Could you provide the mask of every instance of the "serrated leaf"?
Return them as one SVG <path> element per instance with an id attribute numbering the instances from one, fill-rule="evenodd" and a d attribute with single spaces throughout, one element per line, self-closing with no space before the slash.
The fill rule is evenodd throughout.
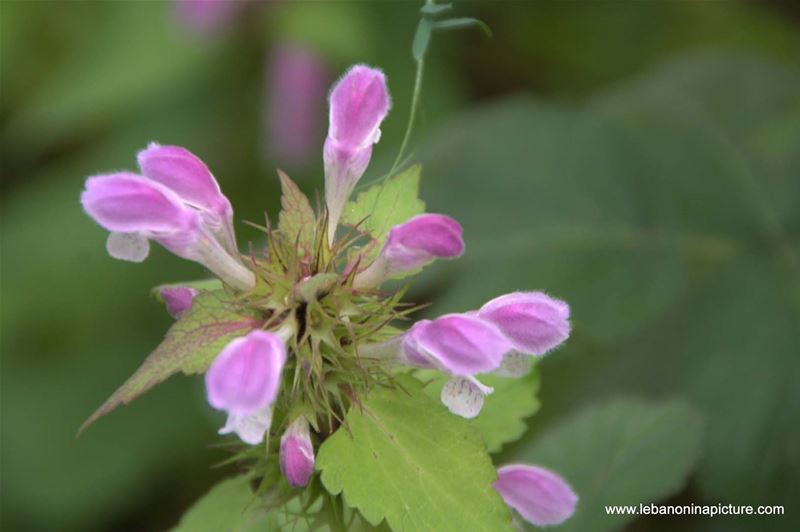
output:
<path id="1" fill-rule="evenodd" d="M 349 430 L 340 429 L 321 446 L 316 463 L 323 485 L 332 494 L 342 493 L 347 504 L 358 509 L 367 521 L 376 526 L 384 519 L 394 531 L 497 531 L 510 529 L 510 514 L 505 504 L 491 485 L 496 478 L 496 473 L 479 434 L 463 420 L 449 413 L 441 404 L 427 396 L 418 380 L 402 377 L 401 382 L 405 390 L 384 388 L 375 390 L 363 405 L 363 410 L 353 407 L 346 419 Z"/>
<path id="2" fill-rule="evenodd" d="M 199 294 L 193 301 L 191 309 L 172 325 L 161 344 L 146 358 L 144 362 L 124 384 L 112 394 L 110 398 L 84 422 L 79 431 L 83 430 L 92 423 L 121 404 L 127 404 L 146 391 L 179 371 L 189 375 L 205 371 L 222 348 L 231 340 L 246 333 L 259 325 L 260 321 L 250 312 L 244 311 L 231 302 L 225 292 L 217 290 Z"/>
<path id="3" fill-rule="evenodd" d="M 376 253 L 385 239 L 390 228 L 407 220 L 425 211 L 425 204 L 419 197 L 419 184 L 421 173 L 421 165 L 415 165 L 401 173 L 371 187 L 365 191 L 358 194 L 356 199 L 347 203 L 342 216 L 342 223 L 353 226 L 360 223 L 359 228 L 367 233 L 377 242 Z"/>
<path id="4" fill-rule="evenodd" d="M 525 419 L 536 413 L 540 406 L 537 394 L 539 387 L 539 374 L 534 367 L 529 374 L 521 378 L 508 378 L 482 374 L 478 379 L 484 384 L 493 388 L 495 392 L 485 397 L 484 405 L 478 417 L 469 421 L 481 434 L 490 453 L 498 453 L 503 445 L 517 440 L 526 432 L 527 426 Z M 426 391 L 433 398 L 438 400 L 442 388 L 448 377 L 437 373 L 426 387 Z"/>
<path id="5" fill-rule="evenodd" d="M 651 402 L 640 400 L 623 400 L 617 399 L 584 409 L 541 437 L 533 446 L 518 453 L 513 458 L 551 468 L 566 478 L 580 498 L 575 515 L 562 526 L 563 530 L 598 532 L 620 529 L 633 515 L 606 515 L 604 505 L 633 505 L 658 501 L 680 490 L 691 472 L 701 449 L 703 424 L 700 414 L 687 403 L 680 401 Z"/>
<path id="6" fill-rule="evenodd" d="M 282 208 L 279 215 L 279 231 L 290 244 L 297 242 L 300 249 L 308 253 L 313 245 L 316 223 L 316 219 L 310 203 L 307 197 L 285 173 L 279 170 L 278 174 L 280 178 L 282 191 L 281 204 Z"/>

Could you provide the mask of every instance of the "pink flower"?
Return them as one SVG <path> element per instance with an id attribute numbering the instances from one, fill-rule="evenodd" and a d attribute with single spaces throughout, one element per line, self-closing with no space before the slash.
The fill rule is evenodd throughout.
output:
<path id="1" fill-rule="evenodd" d="M 505 466 L 498 469 L 498 480 L 492 485 L 500 494 L 508 505 L 515 510 L 527 521 L 537 526 L 544 526 L 560 524 L 573 515 L 578 498 L 569 485 L 558 475 L 542 467 L 518 464 Z"/>
<path id="2" fill-rule="evenodd" d="M 271 423 L 272 413 L 272 404 L 275 400 L 279 390 L 282 370 L 287 356 L 285 345 L 279 336 L 273 333 L 257 330 L 243 337 L 231 341 L 215 359 L 205 376 L 207 398 L 212 407 L 228 412 L 228 418 L 224 427 L 220 430 L 221 435 L 234 432 L 246 443 L 255 445 L 261 442 Z"/>
<path id="3" fill-rule="evenodd" d="M 531 355 L 543 355 L 566 340 L 570 334 L 569 307 L 565 302 L 552 298 L 541 292 L 515 292 L 494 299 L 485 304 L 477 313 L 478 317 L 497 326 L 513 345 L 517 351 Z"/>
<path id="4" fill-rule="evenodd" d="M 107 250 L 112 257 L 135 262 L 142 262 L 149 254 L 149 240 L 153 240 L 179 256 L 202 264 L 231 286 L 243 290 L 251 289 L 255 283 L 254 274 L 239 262 L 232 225 L 232 210 L 226 197 L 222 194 L 216 181 L 202 162 L 184 148 L 151 145 L 138 155 L 143 175 L 124 172 L 88 177 L 81 199 L 84 209 L 98 224 L 111 232 L 107 241 Z"/>
<path id="5" fill-rule="evenodd" d="M 378 258 L 366 269 L 357 275 L 354 284 L 360 288 L 377 286 L 391 275 L 416 269 L 428 264 L 436 259 L 450 259 L 460 257 L 464 252 L 463 230 L 459 223 L 450 217 L 439 214 L 422 214 L 392 228 Z"/>
<path id="6" fill-rule="evenodd" d="M 325 171 L 325 189 L 329 220 L 329 242 L 333 241 L 338 222 L 345 204 L 357 183 L 367 168 L 372 152 L 372 145 L 378 142 L 380 135 L 380 125 L 388 113 L 391 104 L 385 77 L 380 70 L 363 65 L 355 65 L 336 83 L 330 94 L 329 129 L 323 152 Z"/>
<path id="7" fill-rule="evenodd" d="M 314 469 L 315 459 L 314 452 L 310 437 L 309 426 L 307 420 L 301 416 L 291 423 L 281 439 L 279 455 L 281 469 L 290 486 L 297 488 L 306 486 Z"/>

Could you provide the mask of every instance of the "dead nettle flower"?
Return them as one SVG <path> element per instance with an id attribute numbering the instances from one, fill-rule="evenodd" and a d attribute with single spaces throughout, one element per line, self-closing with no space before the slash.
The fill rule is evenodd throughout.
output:
<path id="1" fill-rule="evenodd" d="M 242 441 L 251 445 L 256 445 L 261 443 L 272 422 L 272 406 L 278 395 L 282 372 L 287 356 L 284 337 L 294 333 L 289 329 L 277 334 L 258 330 L 230 342 L 215 359 L 206 374 L 206 386 L 208 401 L 215 409 L 227 411 L 228 417 L 226 423 L 219 434 L 236 433 Z"/>
<path id="2" fill-rule="evenodd" d="M 485 396 L 492 393 L 493 389 L 484 385 L 475 377 L 480 373 L 490 373 L 503 377 L 523 377 L 531 368 L 530 356 L 541 356 L 564 341 L 569 335 L 569 306 L 562 301 L 554 299 L 541 292 L 519 292 L 498 297 L 477 310 L 462 314 L 449 314 L 433 320 L 423 320 L 416 323 L 402 336 L 379 343 L 359 347 L 362 355 L 395 362 L 417 368 L 436 369 L 452 377 L 442 386 L 441 399 L 452 413 L 467 418 L 475 418 L 482 409 Z"/>
<path id="3" fill-rule="evenodd" d="M 281 469 L 290 487 L 303 487 L 307 484 L 313 472 L 315 463 L 315 455 L 310 436 L 309 424 L 305 417 L 301 416 L 294 420 L 286 430 L 281 438 L 279 456 Z"/>
<path id="4" fill-rule="evenodd" d="M 90 177 L 81 196 L 82 205 L 88 214 L 100 225 L 111 232 L 107 241 L 107 252 L 114 258 L 136 262 L 142 262 L 149 254 L 149 239 L 157 242 L 176 255 L 202 264 L 231 286 L 245 291 L 255 285 L 254 273 L 242 264 L 238 256 L 232 224 L 232 209 L 228 200 L 221 192 L 217 182 L 202 161 L 183 148 L 152 144 L 139 155 L 139 165 L 143 175 L 121 172 Z"/>
<path id="5" fill-rule="evenodd" d="M 462 236 L 463 230 L 459 223 L 448 216 L 437 214 L 422 214 L 392 228 L 378 257 L 369 267 L 355 276 L 354 285 L 360 288 L 377 286 L 392 275 L 411 271 L 426 265 L 438 258 L 445 259 L 457 258 L 463 254 L 464 244 Z"/>
<path id="6" fill-rule="evenodd" d="M 571 516 L 574 512 L 578 497 L 564 479 L 555 473 L 542 467 L 520 464 L 503 466 L 497 470 L 498 478 L 493 485 L 508 505 L 530 523 L 540 527 L 560 524 Z"/>
<path id="7" fill-rule="evenodd" d="M 372 154 L 372 145 L 380 140 L 380 125 L 388 113 L 391 103 L 385 77 L 380 70 L 364 65 L 355 65 L 336 83 L 330 94 L 329 101 L 329 129 L 323 152 L 325 175 L 325 198 L 328 211 L 329 243 L 333 242 L 337 226 L 344 207 L 356 184 L 365 172 Z"/>

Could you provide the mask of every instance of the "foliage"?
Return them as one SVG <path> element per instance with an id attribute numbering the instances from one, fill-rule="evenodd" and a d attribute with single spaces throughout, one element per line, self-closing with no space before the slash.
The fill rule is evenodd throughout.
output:
<path id="1" fill-rule="evenodd" d="M 660 500 L 679 491 L 692 471 L 701 449 L 702 439 L 702 417 L 686 402 L 676 401 L 653 402 L 628 399 L 618 399 L 590 406 L 570 418 L 565 419 L 532 446 L 513 455 L 513 459 L 544 465 L 564 475 L 580 498 L 576 514 L 562 526 L 563 530 L 598 532 L 618 529 L 634 517 L 627 515 L 606 515 L 605 505 L 636 505 Z M 664 447 L 664 441 L 669 441 L 669 449 Z"/>
<path id="2" fill-rule="evenodd" d="M 427 530 L 477 530 L 496 531 L 510 529 L 509 511 L 491 484 L 497 477 L 480 435 L 463 420 L 451 414 L 436 400 L 429 398 L 414 379 L 406 378 L 401 381 L 402 387 L 375 390 L 361 408 L 355 406 L 347 416 L 348 430 L 340 429 L 322 445 L 316 460 L 323 485 L 333 494 L 342 493 L 346 503 L 360 512 L 369 523 L 376 525 L 385 519 L 391 528 L 398 531 Z"/>
<path id="3" fill-rule="evenodd" d="M 440 177 L 429 189 L 430 202 L 461 219 L 471 249 L 460 263 L 462 275 L 451 277 L 450 290 L 438 300 L 437 312 L 474 307 L 490 296 L 534 283 L 571 302 L 575 335 L 563 352 L 545 360 L 540 369 L 548 376 L 543 403 L 573 409 L 613 394 L 683 394 L 706 414 L 708 430 L 697 478 L 704 500 L 748 504 L 789 504 L 789 479 L 800 470 L 797 409 L 785 408 L 799 400 L 791 375 L 796 374 L 800 303 L 797 237 L 800 161 L 796 147 L 800 142 L 800 74 L 796 68 L 718 52 L 675 61 L 617 89 L 597 96 L 586 110 L 516 99 L 471 113 L 436 133 L 427 144 L 428 173 Z M 558 411 L 545 409 L 543 419 L 517 449 L 534 444 Z M 459 180 L 459 197 L 453 197 L 450 183 Z M 496 131 L 504 131 L 504 142 L 495 142 Z"/>
<path id="4" fill-rule="evenodd" d="M 260 325 L 258 318 L 253 314 L 234 304 L 224 290 L 217 290 L 198 294 L 193 300 L 191 309 L 181 316 L 169 330 L 161 344 L 150 354 L 132 376 L 103 403 L 81 426 L 80 431 L 118 406 L 128 403 L 154 386 L 176 373 L 194 374 L 204 372 L 223 347 L 234 338 L 241 336 Z"/>

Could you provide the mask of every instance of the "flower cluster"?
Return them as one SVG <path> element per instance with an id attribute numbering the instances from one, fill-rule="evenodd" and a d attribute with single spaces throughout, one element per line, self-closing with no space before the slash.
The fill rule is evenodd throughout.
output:
<path id="1" fill-rule="evenodd" d="M 81 199 L 85 211 L 108 232 L 107 250 L 112 257 L 136 262 L 145 260 L 152 240 L 179 256 L 199 263 L 217 276 L 240 304 L 261 315 L 261 326 L 229 342 L 213 361 L 205 374 L 208 403 L 228 415 L 220 434 L 235 433 L 244 444 L 260 445 L 272 431 L 283 429 L 278 451 L 279 467 L 290 487 L 305 487 L 314 473 L 314 440 L 321 441 L 341 423 L 345 412 L 341 404 L 358 402 L 359 392 L 398 370 L 432 369 L 448 375 L 440 399 L 452 413 L 469 419 L 478 415 L 491 388 L 478 381 L 480 373 L 519 378 L 530 370 L 532 357 L 542 356 L 566 340 L 570 331 L 568 305 L 541 292 L 517 292 L 495 298 L 476 310 L 417 322 L 402 334 L 388 324 L 408 314 L 396 295 L 386 295 L 380 286 L 390 278 L 417 270 L 438 259 L 455 259 L 465 251 L 461 225 L 442 214 L 421 214 L 391 228 L 381 244 L 356 245 L 359 231 L 356 223 L 345 236 L 339 228 L 346 204 L 367 167 L 391 104 L 384 74 L 375 68 L 356 64 L 336 84 L 330 94 L 330 125 L 323 152 L 325 175 L 325 210 L 310 229 L 315 237 L 300 243 L 300 235 L 282 236 L 267 228 L 267 256 L 240 255 L 234 237 L 231 205 L 205 164 L 184 148 L 152 144 L 138 155 L 140 174 L 124 172 L 89 177 Z M 499 468 L 495 487 L 509 506 L 534 525 L 559 523 L 572 514 L 577 498 L 561 477 L 538 466 L 512 465 Z M 161 289 L 169 313 L 178 319 L 187 313 L 201 290 L 189 285 Z"/>

